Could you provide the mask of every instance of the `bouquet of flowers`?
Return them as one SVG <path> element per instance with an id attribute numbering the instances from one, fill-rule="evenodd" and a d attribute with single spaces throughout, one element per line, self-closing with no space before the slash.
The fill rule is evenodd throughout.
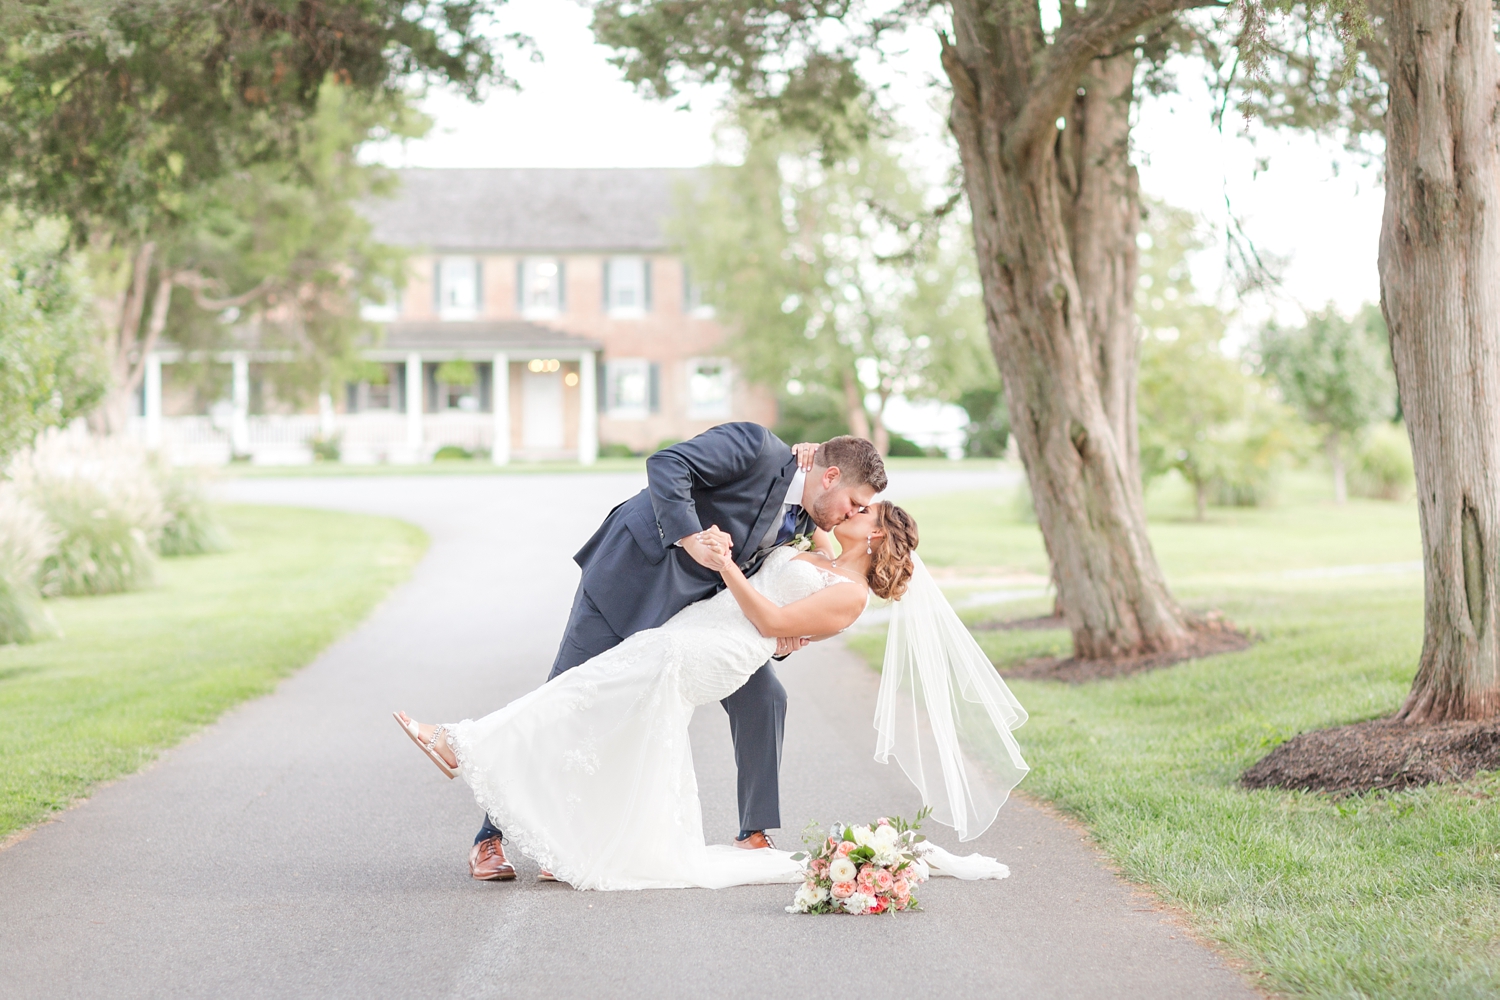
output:
<path id="1" fill-rule="evenodd" d="M 912 888 L 926 881 L 930 873 L 918 846 L 924 839 L 916 830 L 931 810 L 924 808 L 910 824 L 900 817 L 884 818 L 863 826 L 836 824 L 824 835 L 821 831 L 806 839 L 809 849 L 792 857 L 804 862 L 806 878 L 786 912 L 871 914 L 919 908 Z"/>

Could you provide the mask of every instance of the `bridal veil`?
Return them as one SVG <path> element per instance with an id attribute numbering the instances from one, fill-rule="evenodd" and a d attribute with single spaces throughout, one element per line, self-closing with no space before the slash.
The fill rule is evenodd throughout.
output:
<path id="1" fill-rule="evenodd" d="M 934 820 L 954 828 L 962 842 L 976 838 L 990 826 L 1011 790 L 1029 771 L 1012 732 L 1027 720 L 1026 713 L 946 599 L 919 556 L 913 553 L 915 568 L 906 593 L 893 604 L 875 718 L 877 760 L 886 764 L 893 757 L 918 789 Z"/>

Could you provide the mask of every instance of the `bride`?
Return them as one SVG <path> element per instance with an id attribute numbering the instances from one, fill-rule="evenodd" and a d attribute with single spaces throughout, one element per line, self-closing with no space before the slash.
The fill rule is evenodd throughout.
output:
<path id="1" fill-rule="evenodd" d="M 821 531 L 814 551 L 778 548 L 749 580 L 732 559 L 729 536 L 711 527 L 702 536 L 716 554 L 726 589 L 679 612 L 662 627 L 640 632 L 482 719 L 435 727 L 396 713 L 408 733 L 449 777 L 462 776 L 495 824 L 545 871 L 579 889 L 709 888 L 801 880 L 802 866 L 788 851 L 752 850 L 705 844 L 688 730 L 694 707 L 723 699 L 736 690 L 774 653 L 777 636 L 830 636 L 852 625 L 865 608 L 870 594 L 897 602 L 877 718 L 879 759 L 894 753 L 940 821 L 956 826 L 962 840 L 978 835 L 1026 769 L 1009 731 L 1026 718 L 976 645 L 955 657 L 953 626 L 973 645 L 916 556 L 917 528 L 910 514 L 888 501 L 859 510 L 835 528 L 837 556 Z M 925 620 L 919 629 L 900 612 L 915 573 L 930 617 L 933 594 L 948 617 L 946 633 Z M 999 877 L 1006 870 L 989 859 L 960 859 L 935 850 L 934 866 L 961 877 Z M 955 720 L 951 704 L 979 708 L 978 720 Z M 975 755 L 1000 772 L 997 781 L 969 763 Z M 991 753 L 975 749 L 974 734 L 981 731 Z"/>

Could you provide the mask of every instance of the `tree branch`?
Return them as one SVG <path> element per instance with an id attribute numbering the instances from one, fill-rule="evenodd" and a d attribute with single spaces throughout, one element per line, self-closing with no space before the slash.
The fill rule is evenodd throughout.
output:
<path id="1" fill-rule="evenodd" d="M 195 304 L 206 311 L 216 312 L 231 308 L 239 308 L 253 301 L 267 290 L 272 283 L 271 277 L 267 276 L 251 289 L 238 295 L 220 298 L 210 298 L 204 294 L 206 290 L 215 290 L 222 287 L 222 283 L 216 280 L 204 278 L 198 271 L 185 271 L 177 273 L 175 277 L 176 283 L 193 291 Z"/>
<path id="2" fill-rule="evenodd" d="M 1075 95 L 1079 79 L 1090 61 L 1111 50 L 1120 38 L 1160 16 L 1188 9 L 1225 6 L 1223 0 L 1117 0 L 1100 5 L 1097 13 L 1071 20 L 1060 29 L 1040 75 L 1031 87 L 1024 107 L 1008 130 L 1006 148 L 1007 156 L 1016 162 L 1052 141 L 1056 119 L 1062 115 Z"/>

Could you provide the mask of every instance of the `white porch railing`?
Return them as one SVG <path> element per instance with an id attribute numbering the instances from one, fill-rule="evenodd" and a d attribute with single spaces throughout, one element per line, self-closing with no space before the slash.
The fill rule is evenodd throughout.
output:
<path id="1" fill-rule="evenodd" d="M 256 464 L 284 465 L 309 463 L 314 460 L 313 443 L 319 439 L 338 442 L 341 461 L 356 464 L 428 462 L 439 448 L 452 444 L 479 454 L 489 454 L 493 443 L 494 419 L 489 413 L 448 412 L 422 415 L 420 447 L 411 447 L 407 414 L 383 411 L 349 414 L 252 415 L 244 418 L 243 441 L 235 442 L 231 421 L 208 416 L 159 417 L 160 448 L 170 461 L 179 464 L 225 464 L 237 455 Z M 138 417 L 131 420 L 131 434 L 148 445 L 146 419 Z"/>

